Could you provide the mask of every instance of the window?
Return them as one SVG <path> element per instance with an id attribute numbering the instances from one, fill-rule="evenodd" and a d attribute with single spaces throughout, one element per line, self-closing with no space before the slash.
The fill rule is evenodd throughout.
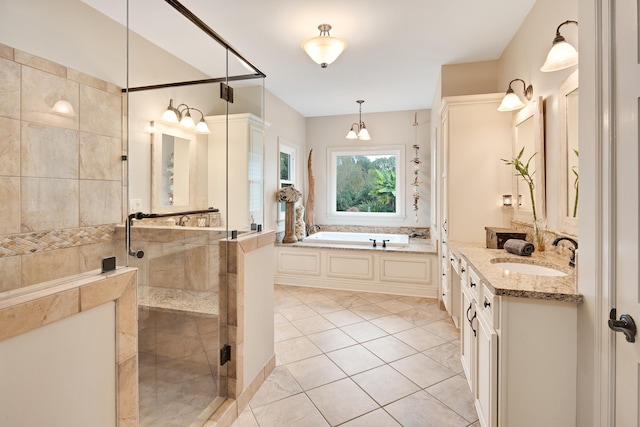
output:
<path id="1" fill-rule="evenodd" d="M 279 188 L 282 188 L 295 185 L 295 149 L 291 146 L 282 143 L 282 139 L 280 139 L 279 148 Z M 278 210 L 278 221 L 284 221 L 285 217 L 285 202 L 280 202 Z"/>
<path id="2" fill-rule="evenodd" d="M 335 217 L 370 218 L 378 220 L 382 218 L 397 219 L 404 217 L 404 146 L 391 146 L 387 147 L 363 148 L 328 148 L 328 204 L 329 215 Z"/>

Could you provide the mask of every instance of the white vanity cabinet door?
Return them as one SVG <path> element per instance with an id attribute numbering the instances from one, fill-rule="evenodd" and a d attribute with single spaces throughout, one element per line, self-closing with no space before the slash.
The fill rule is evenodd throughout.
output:
<path id="1" fill-rule="evenodd" d="M 481 427 L 497 427 L 497 404 L 498 364 L 498 335 L 482 312 L 477 317 L 477 326 L 476 357 L 477 363 L 476 376 L 475 405 L 478 415 Z"/>
<path id="2" fill-rule="evenodd" d="M 461 295 L 462 310 L 463 312 L 460 322 L 461 334 L 461 361 L 463 369 L 471 390 L 475 394 L 475 382 L 474 378 L 475 372 L 475 358 L 477 333 L 474 324 L 477 324 L 476 309 L 475 302 L 466 288 L 463 285 Z"/>

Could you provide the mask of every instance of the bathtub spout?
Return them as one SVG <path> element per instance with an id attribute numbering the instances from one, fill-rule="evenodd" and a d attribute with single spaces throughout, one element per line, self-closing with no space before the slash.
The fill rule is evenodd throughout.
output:
<path id="1" fill-rule="evenodd" d="M 322 229 L 320 225 L 316 224 L 313 224 L 309 226 L 307 230 L 307 235 L 308 237 L 311 233 L 312 229 L 317 228 L 318 231 L 321 231 Z"/>

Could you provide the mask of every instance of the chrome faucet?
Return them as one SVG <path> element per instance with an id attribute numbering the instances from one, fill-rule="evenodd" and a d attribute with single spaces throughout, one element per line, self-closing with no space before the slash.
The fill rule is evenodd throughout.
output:
<path id="1" fill-rule="evenodd" d="M 575 267 L 575 252 L 578 248 L 578 242 L 575 240 L 569 237 L 557 237 L 552 243 L 553 246 L 557 246 L 560 241 L 565 240 L 566 240 L 572 244 L 574 246 L 568 248 L 571 252 L 571 254 L 569 262 L 569 266 L 574 267 Z"/>
<path id="2" fill-rule="evenodd" d="M 179 220 L 177 225 L 180 226 L 186 226 L 187 221 L 189 220 L 189 216 L 187 215 L 182 215 Z"/>
<path id="3" fill-rule="evenodd" d="M 317 228 L 318 231 L 321 231 L 322 229 L 320 225 L 316 224 L 313 224 L 309 226 L 307 230 L 307 235 L 308 237 L 311 233 L 311 230 L 315 228 Z"/>

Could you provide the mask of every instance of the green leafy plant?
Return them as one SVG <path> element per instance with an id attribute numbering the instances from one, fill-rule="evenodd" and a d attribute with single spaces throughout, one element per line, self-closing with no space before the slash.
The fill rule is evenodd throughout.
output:
<path id="1" fill-rule="evenodd" d="M 543 237 L 538 227 L 538 220 L 535 201 L 535 187 L 534 178 L 535 170 L 530 171 L 531 162 L 537 154 L 537 152 L 532 155 L 525 163 L 522 159 L 525 147 L 523 147 L 515 158 L 509 160 L 505 159 L 501 159 L 505 164 L 514 167 L 516 176 L 518 176 L 528 185 L 531 202 L 534 225 L 534 236 L 536 247 L 539 251 L 544 251 L 544 242 Z"/>

